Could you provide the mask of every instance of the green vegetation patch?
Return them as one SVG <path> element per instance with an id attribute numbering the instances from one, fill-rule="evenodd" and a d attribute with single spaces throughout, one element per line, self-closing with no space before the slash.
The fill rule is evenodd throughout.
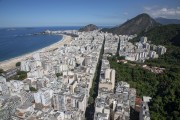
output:
<path id="1" fill-rule="evenodd" d="M 16 67 L 19 67 L 21 64 L 21 62 L 17 62 L 16 65 Z"/>
<path id="2" fill-rule="evenodd" d="M 58 77 L 64 75 L 61 73 L 56 73 L 57 78 Z"/>
<path id="3" fill-rule="evenodd" d="M 150 108 L 150 112 L 152 120 L 153 119 L 161 120 L 172 119 L 179 119 L 180 115 L 178 111 L 180 111 L 180 83 L 180 66 L 174 66 L 176 65 L 170 67 L 166 61 L 163 63 L 162 64 L 158 63 L 160 66 L 164 66 L 163 64 L 167 64 L 165 73 L 161 74 L 156 74 L 142 68 L 137 65 L 133 66 L 130 64 L 117 63 L 115 58 L 111 57 L 109 59 L 111 67 L 115 69 L 116 71 L 116 82 L 121 81 L 125 81 L 129 83 L 131 87 L 136 88 L 138 97 L 139 96 L 150 96 L 152 97 L 152 101 L 149 106 Z M 153 60 L 150 60 L 150 63 L 155 65 L 156 63 L 153 63 Z M 168 57 L 169 60 L 166 60 L 168 61 L 171 59 L 169 58 Z"/>
<path id="4" fill-rule="evenodd" d="M 116 58 L 114 57 L 109 58 L 110 63 L 111 67 L 115 69 L 116 71 L 116 75 L 117 81 L 121 80 L 126 81 L 133 87 L 137 89 L 137 94 L 140 96 L 147 95 L 152 97 L 152 100 L 149 105 L 150 111 L 150 115 L 152 120 L 179 120 L 180 118 L 180 63 L 180 25 L 164 25 L 166 26 L 162 26 L 156 27 L 148 31 L 149 32 L 142 33 L 136 38 L 135 38 L 130 42 L 135 42 L 139 41 L 140 37 L 144 36 L 148 37 L 148 41 L 151 41 L 152 44 L 159 45 L 165 45 L 166 48 L 167 46 L 167 53 L 161 56 L 157 59 L 153 59 L 147 60 L 144 63 L 150 66 L 162 67 L 166 69 L 165 70 L 164 73 L 160 74 L 151 73 L 150 71 L 146 70 L 145 70 L 137 65 L 136 66 L 132 66 L 129 64 L 118 63 L 116 62 Z"/>
<path id="5" fill-rule="evenodd" d="M 11 79 L 18 80 L 23 80 L 27 78 L 27 72 L 25 71 L 19 71 L 16 73 L 18 74 L 10 78 L 11 81 Z"/>
<path id="6" fill-rule="evenodd" d="M 33 92 L 37 91 L 37 89 L 33 87 L 28 88 L 31 90 L 29 91 L 35 91 Z"/>

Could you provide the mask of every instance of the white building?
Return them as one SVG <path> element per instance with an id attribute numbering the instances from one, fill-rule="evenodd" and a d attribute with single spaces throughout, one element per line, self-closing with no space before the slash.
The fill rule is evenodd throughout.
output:
<path id="1" fill-rule="evenodd" d="M 9 86 L 10 84 L 9 88 L 10 86 L 10 91 L 12 95 L 16 94 L 20 94 L 20 92 L 24 90 L 24 83 L 22 81 L 16 80 L 12 80 L 8 83 L 10 83 Z"/>
<path id="2" fill-rule="evenodd" d="M 34 93 L 35 104 L 36 103 L 40 103 L 44 106 L 50 106 L 51 104 L 51 100 L 53 96 L 53 90 L 45 88 L 40 89 L 37 93 Z"/>
<path id="3" fill-rule="evenodd" d="M 21 69 L 20 67 L 21 71 L 30 71 L 30 62 L 28 61 L 21 61 Z"/>

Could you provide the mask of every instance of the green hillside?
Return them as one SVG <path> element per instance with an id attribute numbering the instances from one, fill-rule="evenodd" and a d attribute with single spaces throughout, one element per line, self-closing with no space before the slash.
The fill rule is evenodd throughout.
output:
<path id="1" fill-rule="evenodd" d="M 144 95 L 148 95 L 152 97 L 152 101 L 149 106 L 150 107 L 150 111 L 151 119 L 154 120 L 176 120 L 180 119 L 180 64 L 180 30 L 180 25 L 165 25 L 167 26 L 162 26 L 154 28 L 149 31 L 145 33 L 141 33 L 138 37 L 132 40 L 133 42 L 138 41 L 141 36 L 147 36 L 151 43 L 158 45 L 165 45 L 167 48 L 167 53 L 161 56 L 157 59 L 148 60 L 144 63 L 153 66 L 163 67 L 166 69 L 164 73 L 160 74 L 158 74 L 152 73 L 139 67 L 134 67 L 129 64 L 120 64 L 116 63 L 116 58 L 109 58 L 112 69 L 113 67 L 117 72 L 116 76 L 118 80 L 123 80 L 128 82 L 133 87 L 137 89 L 137 94 L 140 96 Z"/>
<path id="2" fill-rule="evenodd" d="M 153 42 L 151 43 L 165 45 L 167 48 L 167 53 L 159 58 L 158 59 L 150 60 L 146 61 L 147 64 L 155 66 L 161 66 L 166 68 L 166 73 L 157 81 L 159 81 L 159 85 L 158 85 L 156 94 L 154 95 L 155 99 L 154 98 L 152 102 L 150 108 L 153 119 L 157 118 L 160 119 L 160 116 L 164 116 L 161 118 L 168 119 L 172 119 L 177 120 L 175 119 L 180 119 L 180 70 L 180 25 L 165 25 L 167 26 L 163 26 L 155 28 L 144 34 L 146 36 Z"/>
<path id="3" fill-rule="evenodd" d="M 139 34 L 138 37 L 137 37 L 130 41 L 134 42 L 139 41 L 140 37 L 142 36 L 146 36 L 148 37 L 148 41 L 150 41 L 154 44 L 158 45 L 162 44 L 160 45 L 171 45 L 171 44 L 176 46 L 180 46 L 180 25 L 175 24 L 171 24 L 171 25 L 158 26 L 158 27 L 153 28 L 150 30 L 146 32 L 142 33 Z"/>

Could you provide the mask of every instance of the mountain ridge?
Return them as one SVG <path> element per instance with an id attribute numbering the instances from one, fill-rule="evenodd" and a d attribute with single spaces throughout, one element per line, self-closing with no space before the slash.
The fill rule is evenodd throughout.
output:
<path id="1" fill-rule="evenodd" d="M 143 31 L 147 31 L 152 28 L 156 26 L 158 26 L 161 24 L 159 23 L 158 23 L 152 18 L 147 14 L 145 13 L 141 13 L 143 14 L 140 14 L 133 18 L 127 21 L 119 26 L 114 27 L 109 29 L 107 28 L 102 29 L 101 31 L 103 32 L 107 32 L 120 35 L 121 34 L 127 35 L 138 34 L 142 32 Z"/>
<path id="2" fill-rule="evenodd" d="M 180 20 L 178 19 L 171 19 L 160 17 L 156 18 L 155 17 L 156 22 L 158 22 L 164 25 L 173 24 L 180 24 Z"/>
<path id="3" fill-rule="evenodd" d="M 164 25 L 155 27 L 150 30 L 146 32 L 141 33 L 135 38 L 129 41 L 134 42 L 138 42 L 141 36 L 145 36 L 148 37 L 148 40 L 152 41 L 150 42 L 157 45 L 161 44 L 159 45 L 172 45 L 180 47 L 180 25 L 178 24 L 171 24 L 169 25 Z"/>

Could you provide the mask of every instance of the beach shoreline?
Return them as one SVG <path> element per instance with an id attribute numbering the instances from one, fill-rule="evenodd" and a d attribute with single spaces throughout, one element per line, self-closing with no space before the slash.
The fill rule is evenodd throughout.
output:
<path id="1" fill-rule="evenodd" d="M 38 52 L 44 52 L 53 50 L 60 47 L 61 46 L 65 44 L 69 44 L 71 42 L 72 38 L 72 37 L 67 35 L 61 34 L 58 35 L 62 35 L 62 39 L 57 42 L 43 48 L 41 48 L 35 51 L 19 56 L 13 58 L 0 62 L 0 69 L 3 69 L 5 71 L 9 69 L 15 68 L 16 67 L 16 63 L 19 62 L 23 61 L 24 60 L 32 57 L 32 55 Z"/>

